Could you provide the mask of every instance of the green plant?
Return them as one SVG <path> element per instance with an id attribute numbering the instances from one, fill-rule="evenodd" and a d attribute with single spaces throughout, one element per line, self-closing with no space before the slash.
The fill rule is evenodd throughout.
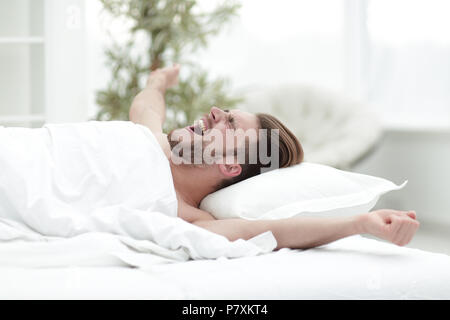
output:
<path id="1" fill-rule="evenodd" d="M 212 105 L 232 107 L 241 100 L 237 97 L 230 97 L 227 91 L 228 82 L 225 78 L 210 79 L 207 72 L 201 69 L 198 64 L 188 58 L 200 49 L 205 48 L 211 36 L 216 35 L 231 18 L 236 15 L 240 5 L 232 1 L 224 1 L 208 12 L 200 12 L 198 0 L 101 0 L 104 8 L 114 19 L 124 18 L 132 22 L 129 32 L 130 37 L 125 44 L 119 44 L 115 42 L 106 50 L 107 62 L 111 71 L 111 80 L 107 87 L 97 93 L 97 100 L 100 110 L 97 115 L 97 120 L 128 120 L 128 111 L 133 98 L 143 87 L 150 70 L 154 70 L 176 62 L 182 64 L 182 72 L 178 86 L 167 91 L 166 95 L 167 113 L 167 119 L 164 130 L 169 130 L 190 124 L 201 114 L 206 113 Z M 131 54 L 139 40 L 139 47 L 143 47 L 142 36 L 147 40 L 145 51 L 138 54 Z"/>

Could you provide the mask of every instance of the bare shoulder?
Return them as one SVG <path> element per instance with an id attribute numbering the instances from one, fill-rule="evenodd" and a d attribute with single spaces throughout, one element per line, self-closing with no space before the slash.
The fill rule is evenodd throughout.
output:
<path id="1" fill-rule="evenodd" d="M 190 223 L 193 223 L 202 220 L 215 220 L 215 218 L 208 212 L 195 207 L 188 204 L 180 198 L 178 196 L 178 217 Z"/>

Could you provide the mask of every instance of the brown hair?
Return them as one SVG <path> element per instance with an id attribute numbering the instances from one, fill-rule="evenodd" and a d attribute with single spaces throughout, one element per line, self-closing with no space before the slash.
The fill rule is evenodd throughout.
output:
<path id="1" fill-rule="evenodd" d="M 279 168 L 285 168 L 302 162 L 304 158 L 304 152 L 302 147 L 296 136 L 279 120 L 275 117 L 271 115 L 262 113 L 258 113 L 257 116 L 259 124 L 259 129 L 267 129 L 268 136 L 266 149 L 272 158 L 272 152 L 278 152 L 279 158 Z M 257 175 L 261 173 L 261 169 L 270 167 L 271 164 L 263 165 L 258 157 L 256 165 L 247 163 L 248 155 L 247 155 L 246 163 L 241 164 L 242 170 L 241 174 L 232 178 L 222 180 L 217 189 L 218 190 Z M 272 142 L 271 138 L 273 129 L 279 129 L 279 136 L 278 143 L 274 140 L 274 144 L 278 150 L 271 150 Z M 261 148 L 261 141 L 258 141 L 257 150 Z M 246 148 L 247 152 L 250 148 Z"/>

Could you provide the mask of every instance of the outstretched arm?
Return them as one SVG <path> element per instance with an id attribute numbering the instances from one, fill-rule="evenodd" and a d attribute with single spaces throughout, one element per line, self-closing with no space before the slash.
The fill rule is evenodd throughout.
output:
<path id="1" fill-rule="evenodd" d="M 326 244 L 345 237 L 357 234 L 370 234 L 402 246 L 410 242 L 418 228 L 419 224 L 413 211 L 407 212 L 392 210 L 380 210 L 352 217 L 298 217 L 276 220 L 248 220 L 238 219 L 216 220 L 198 220 L 193 224 L 224 236 L 232 241 L 241 238 L 247 240 L 266 231 L 272 231 L 277 241 L 277 249 L 284 248 L 293 248 L 306 249 Z"/>
<path id="2" fill-rule="evenodd" d="M 164 97 L 166 90 L 178 83 L 179 65 L 174 65 L 174 66 L 156 70 L 150 73 L 146 86 L 134 99 L 129 112 L 129 117 L 132 122 L 143 125 L 149 128 L 153 133 L 163 149 L 166 155 L 170 156 L 170 148 L 167 141 L 167 137 L 162 130 L 165 119 L 166 113 L 165 99 Z"/>

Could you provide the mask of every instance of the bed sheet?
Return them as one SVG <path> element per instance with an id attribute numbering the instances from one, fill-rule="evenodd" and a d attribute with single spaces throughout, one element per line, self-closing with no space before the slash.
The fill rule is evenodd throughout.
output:
<path id="1" fill-rule="evenodd" d="M 257 256 L 232 259 L 222 258 L 214 260 L 197 260 L 166 264 L 157 264 L 144 268 L 110 267 L 31 268 L 0 268 L 0 299 L 7 299 L 450 299 L 450 256 L 410 248 L 400 247 L 380 241 L 357 236 L 353 236 L 317 248 L 306 250 L 283 249 L 278 251 Z"/>

